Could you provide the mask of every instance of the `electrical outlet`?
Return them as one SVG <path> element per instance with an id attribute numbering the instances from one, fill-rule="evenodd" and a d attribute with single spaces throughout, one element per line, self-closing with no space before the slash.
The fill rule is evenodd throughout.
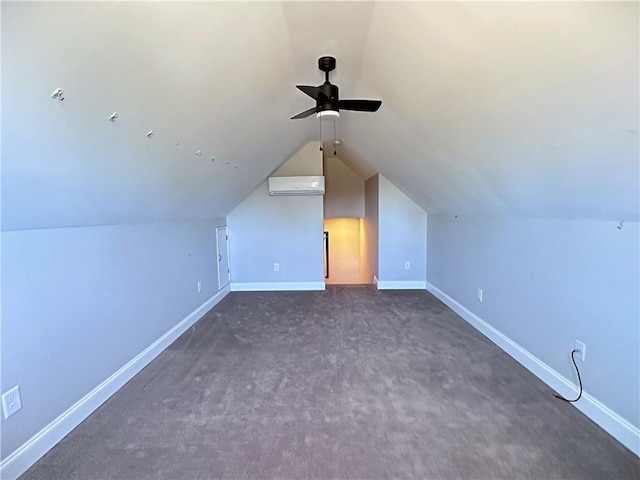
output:
<path id="1" fill-rule="evenodd" d="M 575 352 L 575 357 L 580 360 L 584 362 L 586 357 L 586 345 L 582 342 L 578 340 L 576 340 L 575 345 L 575 350 L 577 350 L 576 354 Z"/>
<path id="2" fill-rule="evenodd" d="M 410 270 L 411 266 L 410 261 L 406 261 L 405 260 L 404 265 L 405 270 Z"/>
<path id="3" fill-rule="evenodd" d="M 280 270 L 280 266 L 279 263 L 274 263 L 273 266 L 274 271 L 277 272 Z"/>
<path id="4" fill-rule="evenodd" d="M 199 294 L 202 290 L 202 283 L 203 282 L 199 281 L 197 283 L 197 291 Z"/>
<path id="5" fill-rule="evenodd" d="M 477 290 L 477 297 L 480 303 L 481 302 L 482 304 L 483 300 L 483 290 L 479 288 Z"/>
<path id="6" fill-rule="evenodd" d="M 4 418 L 7 419 L 16 413 L 22 408 L 22 404 L 19 386 L 17 385 L 2 395 L 1 399 Z"/>

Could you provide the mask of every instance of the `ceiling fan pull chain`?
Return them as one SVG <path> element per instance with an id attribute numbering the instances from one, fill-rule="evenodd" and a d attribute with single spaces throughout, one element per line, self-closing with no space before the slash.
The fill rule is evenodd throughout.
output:
<path id="1" fill-rule="evenodd" d="M 337 156 L 337 149 L 336 145 L 337 145 L 336 139 L 337 141 L 336 130 L 336 120 L 333 121 L 334 133 L 333 144 L 334 148 L 333 155 L 336 156 Z"/>
<path id="2" fill-rule="evenodd" d="M 322 140 L 322 120 L 320 117 L 319 121 L 319 125 L 320 139 L 320 146 L 319 150 L 322 151 L 323 151 Z"/>

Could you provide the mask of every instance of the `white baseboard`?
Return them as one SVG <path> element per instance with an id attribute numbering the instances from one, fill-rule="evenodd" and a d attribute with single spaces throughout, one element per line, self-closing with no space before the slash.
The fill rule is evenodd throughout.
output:
<path id="1" fill-rule="evenodd" d="M 397 289 L 395 290 L 410 289 L 418 289 L 422 290 L 426 289 L 426 281 L 384 281 L 378 280 L 376 283 L 377 289 L 382 290 Z"/>
<path id="2" fill-rule="evenodd" d="M 214 306 L 222 300 L 230 291 L 228 286 L 218 292 L 153 343 L 90 392 L 32 437 L 0 463 L 0 479 L 14 479 L 21 475 L 116 392 L 202 317 Z"/>
<path id="3" fill-rule="evenodd" d="M 289 291 L 312 290 L 316 291 L 319 290 L 325 290 L 325 283 L 322 281 L 318 282 L 231 282 L 231 291 Z"/>
<path id="4" fill-rule="evenodd" d="M 426 289 L 439 299 L 503 350 L 530 371 L 554 390 L 564 396 L 575 396 L 579 391 L 577 386 L 512 340 L 433 285 L 427 282 Z M 583 392 L 582 400 L 572 404 L 588 417 L 637 455 L 640 456 L 640 430 L 596 399 L 588 394 Z"/>

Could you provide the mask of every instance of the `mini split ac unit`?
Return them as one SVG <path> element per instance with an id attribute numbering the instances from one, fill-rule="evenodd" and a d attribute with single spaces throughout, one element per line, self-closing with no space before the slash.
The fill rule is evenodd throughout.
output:
<path id="1" fill-rule="evenodd" d="M 325 187 L 324 176 L 290 176 L 286 177 L 269 177 L 268 182 L 269 196 L 292 196 L 315 195 L 324 195 L 325 191 Z"/>

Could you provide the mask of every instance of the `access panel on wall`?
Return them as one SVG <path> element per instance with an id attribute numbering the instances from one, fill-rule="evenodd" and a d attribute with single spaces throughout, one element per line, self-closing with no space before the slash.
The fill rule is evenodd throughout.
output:
<path id="1" fill-rule="evenodd" d="M 227 285 L 230 281 L 229 250 L 229 243 L 228 228 L 225 226 L 216 228 L 217 263 L 218 277 L 218 284 L 220 289 Z"/>

